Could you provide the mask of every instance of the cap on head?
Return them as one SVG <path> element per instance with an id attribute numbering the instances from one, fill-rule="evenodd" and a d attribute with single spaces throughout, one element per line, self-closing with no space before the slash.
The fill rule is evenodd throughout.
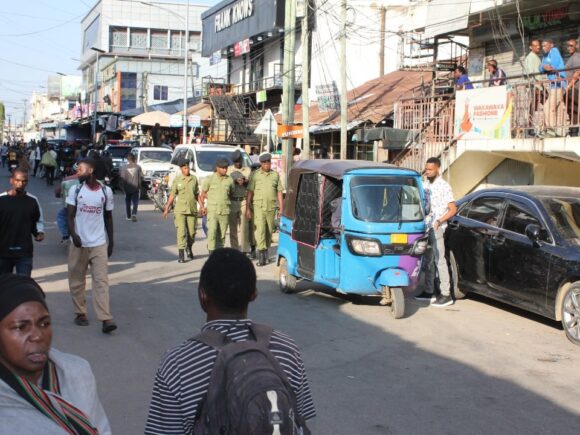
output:
<path id="1" fill-rule="evenodd" d="M 216 167 L 219 168 L 227 168 L 229 165 L 228 159 L 221 157 L 216 160 Z"/>
<path id="2" fill-rule="evenodd" d="M 189 160 L 183 157 L 178 160 L 177 164 L 180 168 L 185 166 L 189 166 Z"/>
<path id="3" fill-rule="evenodd" d="M 240 150 L 238 149 L 237 149 L 232 153 L 231 158 L 233 162 L 238 162 L 242 161 L 242 155 Z"/>
<path id="4" fill-rule="evenodd" d="M 498 65 L 496 60 L 494 59 L 490 59 L 492 60 L 488 60 L 487 65 L 490 65 L 494 67 L 495 68 L 497 68 L 497 64 Z"/>
<path id="5" fill-rule="evenodd" d="M 16 308 L 20 305 L 27 302 L 39 302 L 48 310 L 45 299 L 44 293 L 38 284 L 32 278 L 13 274 L 4 274 L 0 276 L 0 321 L 2 320 Z"/>
<path id="6" fill-rule="evenodd" d="M 262 163 L 266 162 L 271 161 L 271 154 L 269 153 L 264 153 L 259 156 L 259 162 Z"/>

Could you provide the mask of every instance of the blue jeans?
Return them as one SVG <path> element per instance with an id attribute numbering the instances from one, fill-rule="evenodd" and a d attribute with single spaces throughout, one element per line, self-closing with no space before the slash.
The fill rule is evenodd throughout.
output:
<path id="1" fill-rule="evenodd" d="M 126 193 L 125 195 L 126 213 L 127 218 L 131 218 L 131 216 L 135 215 L 136 217 L 137 213 L 137 210 L 139 202 L 140 194 L 139 190 L 138 192 L 130 193 Z M 132 204 L 132 209 L 131 207 Z"/>
<path id="2" fill-rule="evenodd" d="M 13 273 L 14 269 L 17 275 L 26 276 L 30 277 L 33 263 L 32 257 L 21 257 L 19 258 L 0 258 L 0 275 L 8 273 Z"/>
<path id="3" fill-rule="evenodd" d="M 68 212 L 66 208 L 62 208 L 57 214 L 56 218 L 57 224 L 58 227 L 63 239 L 67 239 L 71 236 L 70 235 L 68 227 Z"/>

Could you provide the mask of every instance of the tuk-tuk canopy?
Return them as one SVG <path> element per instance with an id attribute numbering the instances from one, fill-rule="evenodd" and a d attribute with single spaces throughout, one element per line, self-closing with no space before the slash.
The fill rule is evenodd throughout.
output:
<path id="1" fill-rule="evenodd" d="M 371 169 L 387 169 L 397 171 L 407 171 L 416 172 L 410 169 L 389 164 L 357 160 L 339 160 L 318 159 L 314 160 L 302 160 L 295 163 L 291 169 L 288 181 L 284 211 L 284 215 L 293 219 L 295 214 L 295 205 L 298 185 L 301 174 L 308 173 L 317 173 L 340 181 L 346 173 L 354 170 Z M 319 205 L 313 204 L 314 208 Z"/>

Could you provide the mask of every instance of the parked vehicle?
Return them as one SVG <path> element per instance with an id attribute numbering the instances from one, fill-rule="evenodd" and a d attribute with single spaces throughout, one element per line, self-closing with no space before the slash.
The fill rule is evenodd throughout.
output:
<path id="1" fill-rule="evenodd" d="M 420 175 L 414 171 L 390 165 L 360 161 L 305 160 L 295 164 L 290 173 L 280 230 L 278 256 L 280 289 L 286 293 L 293 291 L 299 278 L 333 287 L 339 293 L 381 297 L 381 305 L 389 305 L 394 318 L 403 318 L 405 310 L 404 289 L 413 287 L 418 279 L 421 255 L 428 249 L 424 222 L 426 203 Z"/>
<path id="2" fill-rule="evenodd" d="M 455 298 L 462 298 L 469 292 L 474 292 L 561 322 L 568 338 L 580 346 L 580 188 L 548 186 L 527 186 L 523 187 L 488 189 L 475 192 L 458 201 L 458 214 L 450 221 L 446 234 L 446 243 L 449 250 L 452 278 L 455 284 Z"/>
<path id="3" fill-rule="evenodd" d="M 126 157 L 130 153 L 132 149 L 130 146 L 120 145 L 108 145 L 104 148 L 103 152 L 108 154 L 111 158 L 112 162 L 112 169 L 110 177 L 111 181 L 111 185 L 116 188 L 118 187 L 118 181 L 120 168 L 127 163 Z"/>
<path id="4" fill-rule="evenodd" d="M 190 168 L 195 174 L 199 181 L 201 181 L 212 174 L 214 170 L 214 166 L 218 158 L 226 158 L 231 164 L 231 155 L 236 149 L 241 151 L 243 159 L 243 165 L 251 167 L 252 163 L 245 151 L 238 147 L 227 145 L 205 144 L 186 144 L 177 146 L 173 152 L 171 161 L 173 168 L 170 178 L 170 185 L 174 177 L 180 169 L 176 166 L 176 162 L 182 158 L 186 158 L 190 163 Z"/>
<path id="5" fill-rule="evenodd" d="M 149 188 L 147 191 L 147 197 L 153 202 L 156 209 L 163 211 L 168 200 L 170 191 L 168 183 L 169 175 L 165 175 L 163 176 L 157 176 L 153 177 Z"/>
<path id="6" fill-rule="evenodd" d="M 135 157 L 135 161 L 141 168 L 143 172 L 142 187 L 141 197 L 146 197 L 154 178 L 162 178 L 167 175 L 172 169 L 171 161 L 172 155 L 172 150 L 160 147 L 138 147 L 132 149 L 131 152 Z"/>

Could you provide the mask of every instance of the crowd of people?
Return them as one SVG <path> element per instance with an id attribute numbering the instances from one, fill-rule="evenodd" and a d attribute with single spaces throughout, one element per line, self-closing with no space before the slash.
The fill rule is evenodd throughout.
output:
<path id="1" fill-rule="evenodd" d="M 163 216 L 167 217 L 172 206 L 177 235 L 178 261 L 182 263 L 194 258 L 192 249 L 199 217 L 207 218 L 207 246 L 209 256 L 201 271 L 198 289 L 200 303 L 207 316 L 207 322 L 199 336 L 176 347 L 166 354 L 157 372 L 145 432 L 149 434 L 190 433 L 210 423 L 200 417 L 223 405 L 223 397 L 212 405 L 212 367 L 220 364 L 219 356 L 226 343 L 253 343 L 255 353 L 267 354 L 278 379 L 270 380 L 278 399 L 267 396 L 272 408 L 265 418 L 280 433 L 294 433 L 294 426 L 309 434 L 305 421 L 316 415 L 299 349 L 290 337 L 269 327 L 253 323 L 247 316 L 248 306 L 257 296 L 256 272 L 250 259 L 258 257 L 257 266 L 268 264 L 276 211 L 282 211 L 282 187 L 278 173 L 272 170 L 270 154 L 259 154 L 260 168 L 254 171 L 243 165 L 242 152 L 236 151 L 231 162 L 222 158 L 216 161 L 214 174 L 200 183 L 186 160 L 178 162 L 180 173 L 174 180 Z M 41 288 L 31 277 L 33 265 L 33 243 L 44 241 L 44 216 L 39 200 L 26 190 L 36 165 L 22 165 L 10 170 L 11 189 L 0 195 L 0 408 L 0 418 L 19 428 L 44 424 L 47 429 L 42 433 L 109 434 L 111 429 L 97 393 L 96 382 L 87 361 L 52 348 L 49 303 Z M 64 200 L 56 218 L 62 242 L 68 244 L 68 283 L 74 314 L 74 324 L 83 328 L 90 324 L 86 300 L 86 275 L 91 272 L 93 310 L 104 334 L 109 334 L 118 328 L 111 312 L 109 296 L 108 260 L 114 249 L 113 215 L 114 197 L 112 189 L 103 182 L 96 160 L 88 154 L 75 160 L 72 175 L 63 177 L 54 192 Z M 127 219 L 136 222 L 142 171 L 132 158 L 120 172 L 120 185 L 125 194 Z M 190 383 L 177 381 L 173 374 L 178 372 L 185 377 L 194 373 Z M 43 142 L 32 148 L 28 156 L 36 162 L 36 150 Z M 228 230 L 231 248 L 225 248 Z M 186 365 L 182 363 L 184 354 L 188 356 Z M 38 165 L 45 167 L 42 156 Z M 28 160 L 21 148 L 20 156 Z M 224 340 L 216 342 L 216 334 Z"/>
<path id="2" fill-rule="evenodd" d="M 567 133 L 571 136 L 578 136 L 580 122 L 579 111 L 580 87 L 580 54 L 578 50 L 578 39 L 572 38 L 566 41 L 566 48 L 568 55 L 566 62 L 552 39 L 531 39 L 528 53 L 522 61 L 523 77 L 533 82 L 528 89 L 529 93 L 527 106 L 529 106 L 529 121 L 533 122 L 534 114 L 541 108 L 543 112 L 543 134 L 555 136 L 563 136 Z M 489 87 L 506 85 L 508 78 L 506 74 L 495 59 L 489 59 L 486 64 L 489 76 L 487 84 Z M 474 83 L 470 80 L 466 68 L 460 65 L 455 67 L 453 75 L 456 90 L 467 90 L 474 89 Z M 569 125 L 570 129 L 565 129 L 564 125 Z"/>

